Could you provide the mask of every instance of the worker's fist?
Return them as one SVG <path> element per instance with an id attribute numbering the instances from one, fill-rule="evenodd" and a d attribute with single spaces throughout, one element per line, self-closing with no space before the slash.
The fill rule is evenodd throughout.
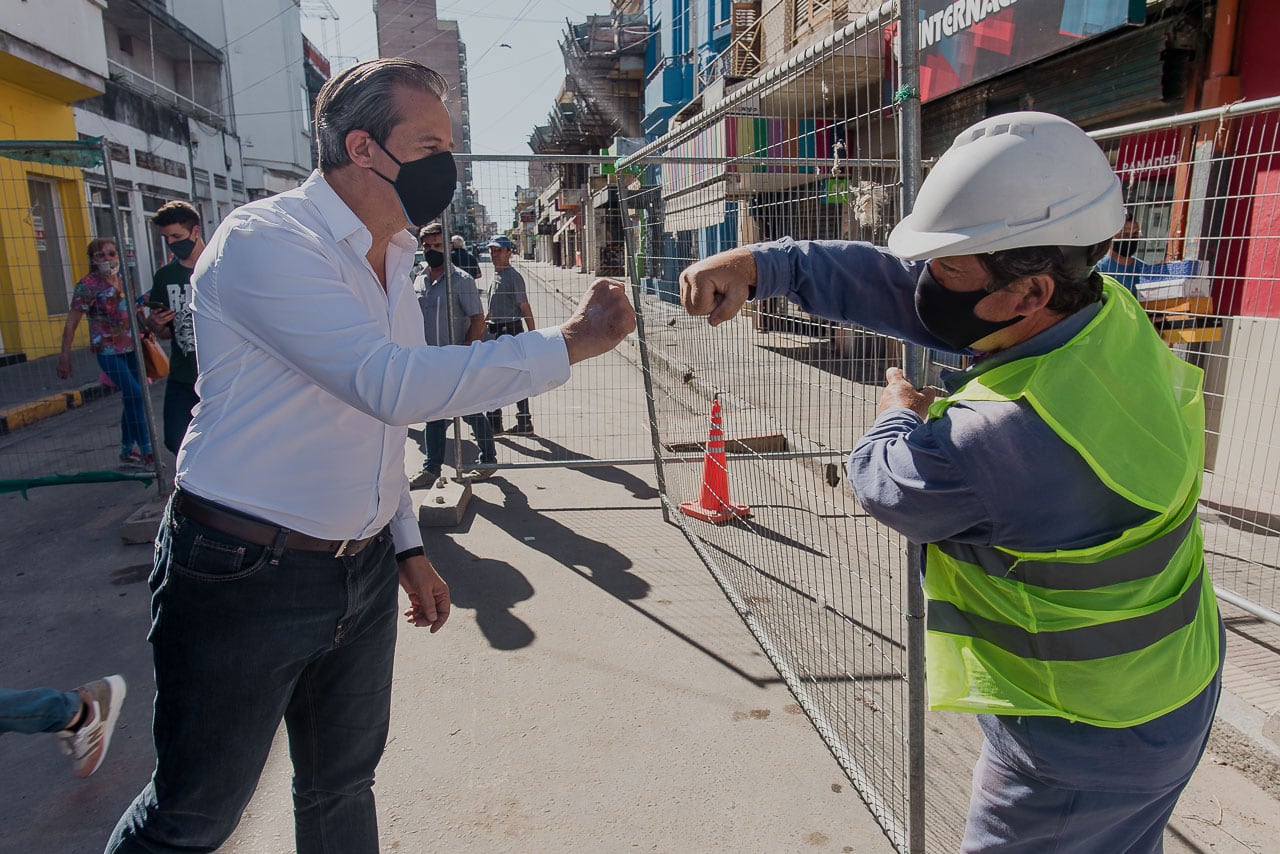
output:
<path id="1" fill-rule="evenodd" d="M 690 265 L 680 275 L 681 300 L 686 311 L 693 316 L 708 316 L 708 324 L 715 326 L 733 317 L 749 297 L 751 287 L 756 284 L 757 271 L 754 257 L 748 249 L 738 248 L 717 254 Z"/>
<path id="2" fill-rule="evenodd" d="M 571 364 L 600 355 L 611 350 L 636 328 L 636 316 L 627 294 L 627 286 L 622 282 L 602 278 L 593 282 L 581 299 L 572 316 L 561 327 Z"/>
<path id="3" fill-rule="evenodd" d="M 888 410 L 903 408 L 912 410 L 923 419 L 927 418 L 929 408 L 936 397 L 936 390 L 930 387 L 917 389 L 908 381 L 900 368 L 890 367 L 886 372 L 887 385 L 880 397 L 877 414 L 882 414 Z"/>

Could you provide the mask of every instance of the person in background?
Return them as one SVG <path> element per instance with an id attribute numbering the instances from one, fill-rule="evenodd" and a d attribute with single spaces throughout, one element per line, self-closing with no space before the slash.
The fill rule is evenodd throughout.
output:
<path id="1" fill-rule="evenodd" d="M 1130 292 L 1094 268 L 1124 221 L 1120 183 L 1098 145 L 1066 119 L 1044 113 L 1018 112 L 987 118 L 959 134 L 922 184 L 912 211 L 890 232 L 887 249 L 854 242 L 782 240 L 730 250 L 694 264 L 681 274 L 682 302 L 716 326 L 733 316 L 746 300 L 785 296 L 807 311 L 975 359 L 974 365 L 945 379 L 946 396 L 912 386 L 899 368 L 890 368 L 875 422 L 848 459 L 850 483 L 867 514 L 925 547 L 926 661 L 929 702 L 934 709 L 977 714 L 985 739 L 974 774 L 963 852 L 1159 852 L 1167 822 L 1207 743 L 1220 692 L 1225 638 L 1206 564 L 1197 511 L 1205 451 L 1204 373 L 1169 351 Z"/>
<path id="2" fill-rule="evenodd" d="M 147 301 L 151 309 L 146 324 L 157 337 L 171 339 L 170 370 L 167 378 L 163 412 L 164 447 L 176 455 L 191 419 L 193 409 L 199 400 L 195 387 L 198 372 L 196 358 L 190 287 L 191 274 L 205 246 L 199 214 L 189 202 L 177 200 L 166 203 L 153 215 L 152 222 L 162 236 L 173 259 L 154 273 L 152 287 Z"/>
<path id="3" fill-rule="evenodd" d="M 511 258 L 515 245 L 507 236 L 501 235 L 490 240 L 488 245 L 494 269 L 494 279 L 489 298 L 488 325 L 490 334 L 496 338 L 508 335 L 516 335 L 525 330 L 535 330 L 535 324 L 523 277 L 511 264 Z M 507 433 L 519 435 L 532 435 L 534 431 L 528 398 L 517 401 L 517 422 Z M 496 409 L 488 413 L 494 432 L 503 432 L 502 409 Z"/>
<path id="4" fill-rule="evenodd" d="M 151 468 L 155 462 L 143 399 L 145 379 L 135 354 L 135 342 L 128 313 L 132 310 L 120 272 L 120 257 L 115 241 L 109 238 L 97 238 L 88 243 L 87 252 L 91 271 L 75 285 L 63 332 L 61 354 L 56 367 L 57 375 L 64 380 L 72 377 L 71 351 L 77 327 L 82 317 L 88 317 L 90 345 L 101 369 L 121 392 L 122 399 L 120 463 L 127 468 Z"/>
<path id="5" fill-rule="evenodd" d="M 53 733 L 57 735 L 61 749 L 72 760 L 74 776 L 83 779 L 89 777 L 100 767 L 107 753 L 128 690 L 123 676 L 113 675 L 86 684 L 70 692 L 49 688 L 21 690 L 0 689 L 0 732 L 37 733 Z"/>
<path id="6" fill-rule="evenodd" d="M 451 278 L 446 281 L 442 226 L 434 222 L 421 229 L 421 242 L 426 268 L 413 282 L 423 317 L 425 342 L 433 346 L 456 344 L 467 345 L 484 339 L 485 317 L 474 279 L 456 266 L 451 270 Z M 422 445 L 425 458 L 423 470 L 410 481 L 410 490 L 427 489 L 438 480 L 444 461 L 446 433 L 452 419 L 438 419 L 424 424 Z M 489 420 L 483 415 L 472 414 L 464 418 L 473 431 L 479 451 L 479 464 L 483 466 L 496 464 L 496 448 Z M 480 468 L 458 472 L 461 478 L 473 481 L 485 480 L 492 476 L 493 468 Z"/>
<path id="7" fill-rule="evenodd" d="M 446 81 L 439 73 L 406 58 L 364 61 L 328 79 L 316 98 L 315 122 L 319 167 L 300 187 L 238 207 L 219 224 L 191 277 L 201 399 L 182 444 L 175 489 L 157 534 L 150 631 L 156 687 L 152 721 L 157 762 L 151 779 L 121 817 L 107 844 L 107 852 L 214 851 L 232 834 L 253 794 L 282 721 L 289 738 L 297 853 L 373 854 L 380 849 L 373 784 L 389 728 L 399 589 L 407 595 L 404 617 L 412 626 L 441 630 L 450 613 L 449 589 L 426 556 L 405 469 L 407 425 L 481 411 L 566 383 L 572 365 L 612 350 L 636 325 L 623 283 L 597 279 L 562 326 L 468 347 L 428 347 L 408 274 L 417 244 L 406 228 L 426 226 L 448 207 L 457 183 Z"/>
<path id="8" fill-rule="evenodd" d="M 465 242 L 461 236 L 456 234 L 451 237 L 450 243 L 451 247 L 450 258 L 453 267 L 464 271 L 475 280 L 479 280 L 482 275 L 478 260 L 471 252 L 466 249 Z"/>
<path id="9" fill-rule="evenodd" d="M 1114 237 L 1106 254 L 1098 261 L 1096 268 L 1098 272 L 1112 277 L 1136 296 L 1138 283 L 1142 276 L 1150 266 L 1136 256 L 1141 238 L 1141 230 L 1131 211 L 1126 210 L 1124 223 Z"/>

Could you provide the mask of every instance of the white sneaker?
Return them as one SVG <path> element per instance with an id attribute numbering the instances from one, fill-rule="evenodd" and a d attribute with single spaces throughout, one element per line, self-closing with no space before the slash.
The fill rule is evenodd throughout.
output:
<path id="1" fill-rule="evenodd" d="M 87 778 L 95 772 L 105 759 L 127 690 L 124 678 L 118 674 L 86 684 L 77 689 L 84 705 L 84 718 L 75 730 L 64 730 L 57 733 L 62 751 L 73 759 L 75 777 Z"/>

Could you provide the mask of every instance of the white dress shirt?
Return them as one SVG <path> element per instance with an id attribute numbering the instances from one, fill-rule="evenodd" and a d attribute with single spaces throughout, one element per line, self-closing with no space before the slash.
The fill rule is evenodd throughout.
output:
<path id="1" fill-rule="evenodd" d="M 386 292 L 366 258 L 373 236 L 317 171 L 301 187 L 236 209 L 215 230 L 193 273 L 194 319 L 199 375 L 196 386 L 200 399 L 177 458 L 177 485 L 192 493 L 311 536 L 337 540 L 371 536 L 390 522 L 397 552 L 422 545 L 403 464 L 407 425 L 490 410 L 554 388 L 570 377 L 566 346 L 557 328 L 466 346 L 428 347 L 409 274 L 417 244 L 406 231 L 394 235 L 386 253 Z"/>

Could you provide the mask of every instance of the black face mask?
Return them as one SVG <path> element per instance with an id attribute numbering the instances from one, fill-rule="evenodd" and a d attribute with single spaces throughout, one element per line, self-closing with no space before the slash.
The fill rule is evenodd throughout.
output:
<path id="1" fill-rule="evenodd" d="M 1118 256 L 1125 257 L 1132 257 L 1137 249 L 1137 245 L 1138 241 L 1133 239 L 1118 239 L 1112 241 L 1112 248 Z"/>
<path id="2" fill-rule="evenodd" d="M 169 243 L 167 248 L 174 256 L 180 260 L 185 260 L 189 258 L 194 251 L 196 244 L 194 239 L 188 238 Z"/>
<path id="3" fill-rule="evenodd" d="M 974 315 L 976 305 L 991 294 L 986 289 L 964 292 L 950 291 L 935 279 L 927 263 L 922 268 L 915 293 L 915 304 L 918 317 L 928 331 L 958 352 L 989 335 L 1023 319 L 1023 315 L 1000 321 L 988 321 Z"/>
<path id="4" fill-rule="evenodd" d="M 393 180 L 374 169 L 374 174 L 393 185 L 409 222 L 418 227 L 422 227 L 436 219 L 449 205 L 454 195 L 457 178 L 456 166 L 451 152 L 443 152 L 407 162 L 401 162 L 379 142 L 375 141 L 400 168 L 397 178 Z"/>
<path id="5" fill-rule="evenodd" d="M 425 250 L 423 256 L 425 262 L 429 268 L 436 269 L 441 268 L 444 263 L 444 253 L 438 250 Z"/>

